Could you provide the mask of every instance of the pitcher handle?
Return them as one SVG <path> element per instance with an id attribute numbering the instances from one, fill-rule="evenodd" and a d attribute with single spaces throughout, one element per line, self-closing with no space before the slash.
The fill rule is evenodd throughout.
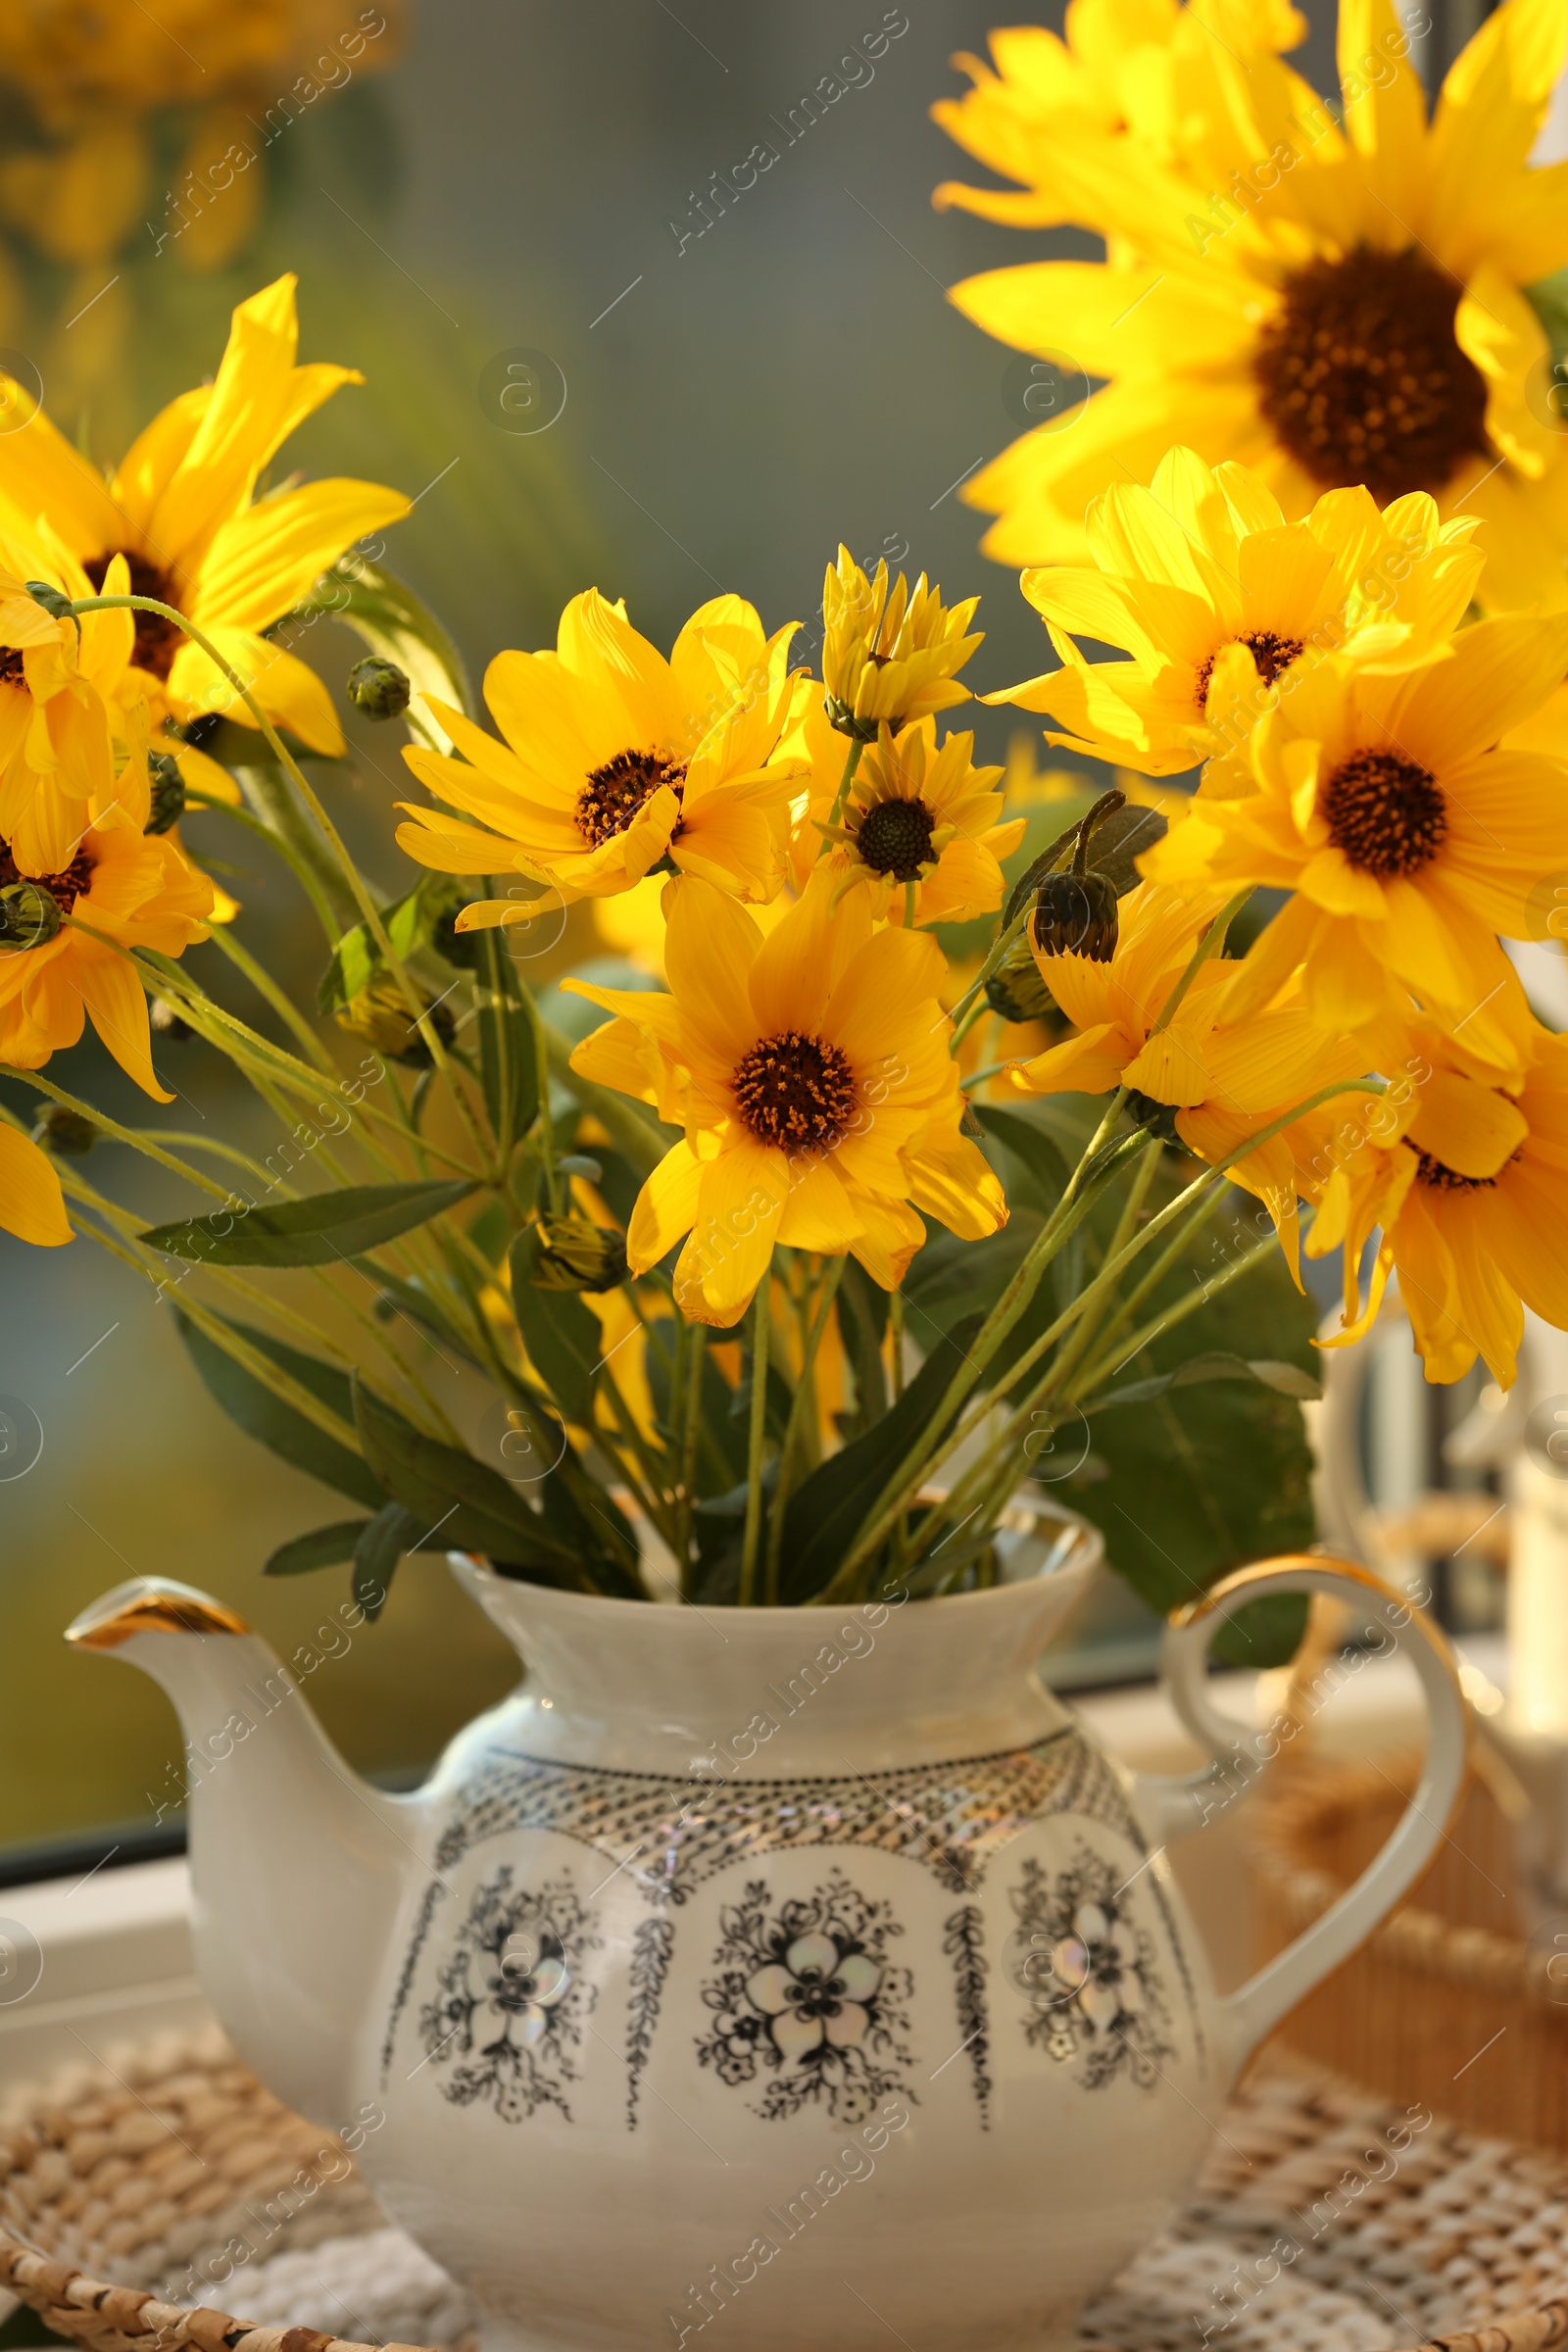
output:
<path id="1" fill-rule="evenodd" d="M 1200 1828 L 1253 1780 L 1282 1744 L 1276 1730 L 1253 1731 L 1223 1715 L 1209 1700 L 1206 1671 L 1208 1646 L 1219 1627 L 1247 1602 L 1274 1593 L 1319 1592 L 1349 1601 L 1410 1658 L 1420 1678 L 1428 1708 L 1429 1740 L 1421 1781 L 1393 1835 L 1351 1886 L 1317 1920 L 1221 2005 L 1228 2015 L 1236 2064 L 1241 2064 L 1283 2017 L 1362 1944 L 1421 1874 L 1447 1829 L 1461 1792 L 1466 1769 L 1467 1722 L 1454 1660 L 1442 1634 L 1420 1610 L 1361 1566 L 1317 1555 L 1291 1555 L 1239 1570 L 1172 1616 L 1161 1643 L 1161 1678 L 1184 1728 L 1214 1757 L 1214 1764 L 1188 1778 L 1140 1776 L 1137 1794 L 1155 1835 L 1166 1840 Z"/>

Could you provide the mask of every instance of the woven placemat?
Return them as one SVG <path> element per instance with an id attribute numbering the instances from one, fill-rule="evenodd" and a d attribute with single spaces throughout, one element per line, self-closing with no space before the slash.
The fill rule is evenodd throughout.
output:
<path id="1" fill-rule="evenodd" d="M 89 2352 L 350 2352 L 373 2343 L 467 2352 L 474 2314 L 464 2293 L 379 2214 L 340 2142 L 283 2110 L 214 2035 L 152 2042 L 8 2099 L 0 2110 L 0 2280 Z M 1543 2352 L 1568 2342 L 1568 2159 L 1469 2132 L 1414 2103 L 1373 2097 L 1275 2051 L 1218 2117 L 1218 2134 L 1196 2195 L 1171 2230 L 1145 2251 L 1083 2315 L 1080 2352 L 1396 2352 L 1439 2343 L 1449 2352 Z"/>

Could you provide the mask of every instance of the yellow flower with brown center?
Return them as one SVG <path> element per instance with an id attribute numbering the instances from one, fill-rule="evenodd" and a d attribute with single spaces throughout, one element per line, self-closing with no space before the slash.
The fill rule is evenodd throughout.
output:
<path id="1" fill-rule="evenodd" d="M 1533 1054 L 1522 1080 L 1500 1089 L 1495 1075 L 1451 1039 L 1415 1027 L 1385 1097 L 1352 1098 L 1309 1115 L 1302 1152 L 1318 1212 L 1306 1247 L 1320 1256 L 1343 1245 L 1346 1279 L 1344 1329 L 1325 1345 L 1348 1345 L 1371 1327 L 1390 1272 L 1397 1273 L 1399 1294 L 1430 1382 L 1461 1379 L 1480 1355 L 1501 1387 L 1512 1386 L 1523 1326 L 1522 1301 L 1558 1328 L 1568 1326 L 1568 1249 L 1559 1206 L 1568 1164 L 1568 1041 L 1533 1026 Z M 1382 1229 L 1366 1307 L 1360 1304 L 1357 1276 L 1366 1241 Z"/>
<path id="2" fill-rule="evenodd" d="M 966 634 L 979 601 L 977 596 L 948 609 L 922 572 L 911 593 L 902 572 L 890 583 L 885 560 L 870 579 L 841 543 L 837 566 L 828 566 L 824 579 L 822 672 L 829 715 L 835 728 L 862 742 L 874 741 L 880 722 L 897 727 L 968 699 L 968 690 L 956 683 L 956 674 L 982 641 L 983 633 Z"/>
<path id="3" fill-rule="evenodd" d="M 28 421 L 0 438 L 0 494 L 28 525 L 40 515 L 92 584 L 83 593 L 106 590 L 109 565 L 121 555 L 128 568 L 128 592 L 167 603 L 199 625 L 274 724 L 287 728 L 314 752 L 340 754 L 344 743 L 329 692 L 304 661 L 264 635 L 306 597 L 321 573 L 361 537 L 403 517 L 411 504 L 400 492 L 341 477 L 307 483 L 256 501 L 257 479 L 291 432 L 342 384 L 363 381 L 357 370 L 321 364 L 296 366 L 295 278 L 289 274 L 238 306 L 215 381 L 181 395 L 155 417 L 107 478 L 64 437 L 20 385 L 8 389 Z M 155 711 L 184 722 L 218 711 L 248 727 L 256 724 L 223 673 L 172 621 L 137 612 L 133 658 Z"/>
<path id="4" fill-rule="evenodd" d="M 1568 615 L 1501 615 L 1459 631 L 1446 651 L 1404 670 L 1357 666 L 1339 656 L 1322 660 L 1258 724 L 1248 745 L 1252 790 L 1248 797 L 1212 798 L 1200 790 L 1190 814 L 1139 861 L 1146 875 L 1184 887 L 1274 886 L 1296 894 L 1262 932 L 1234 981 L 1233 1007 L 1265 1004 L 1299 964 L 1312 1016 L 1330 1033 L 1359 1026 L 1382 1006 L 1404 1015 L 1412 999 L 1445 1027 L 1464 1023 L 1466 1048 L 1501 1064 L 1517 1061 L 1517 1036 L 1504 1016 L 1510 968 L 1497 937 L 1528 938 L 1532 889 L 1562 866 L 1567 763 L 1542 753 L 1508 748 L 1499 740 L 1544 702 L 1568 666 Z"/>
<path id="5" fill-rule="evenodd" d="M 43 1066 L 54 1052 L 76 1044 L 88 1015 L 103 1045 L 138 1086 L 159 1102 L 172 1101 L 152 1070 L 147 996 L 125 950 L 146 947 L 172 957 L 207 935 L 213 888 L 168 836 L 144 836 L 127 827 L 87 828 L 64 870 L 24 878 L 7 844 L 0 842 L 0 893 L 29 882 L 24 901 L 0 899 L 11 914 L 11 937 L 0 940 L 0 1063 L 28 1070 Z"/>
<path id="6" fill-rule="evenodd" d="M 1325 1032 L 1289 985 L 1267 1006 L 1236 1016 L 1227 1001 L 1238 965 L 1211 958 L 1200 965 L 1172 1017 L 1164 1019 L 1166 1006 L 1198 945 L 1229 895 L 1223 888 L 1190 896 L 1145 881 L 1121 901 L 1117 943 L 1108 960 L 1078 952 L 1035 955 L 1052 996 L 1078 1033 L 1011 1069 L 1012 1083 L 1020 1092 L 1103 1094 L 1125 1086 L 1136 1116 L 1180 1138 L 1198 1156 L 1217 1162 L 1298 1102 L 1339 1079 L 1353 1079 L 1372 1067 L 1372 1053 L 1359 1021 L 1338 1036 Z M 1298 1184 L 1291 1141 L 1283 1134 L 1260 1145 L 1231 1170 L 1232 1179 L 1264 1200 L 1296 1273 Z"/>
<path id="7" fill-rule="evenodd" d="M 415 744 L 404 748 L 409 766 L 446 808 L 402 804 L 412 820 L 397 831 L 403 850 L 425 866 L 465 875 L 519 874 L 569 901 L 628 891 L 662 861 L 750 900 L 771 899 L 783 880 L 792 790 L 804 766 L 772 758 L 792 704 L 786 653 L 795 623 L 765 637 L 755 610 L 734 595 L 711 599 L 686 622 L 667 661 L 632 627 L 622 607 L 590 590 L 572 600 L 562 616 L 555 653 L 500 653 L 487 669 L 483 691 L 503 743 L 432 697 L 425 700 L 462 758 L 447 758 Z M 462 930 L 531 920 L 540 910 L 535 895 L 477 902 L 457 918 Z"/>
<path id="8" fill-rule="evenodd" d="M 1178 434 L 1211 462 L 1230 457 L 1257 467 L 1289 516 L 1304 515 L 1323 489 L 1364 484 L 1382 505 L 1418 489 L 1483 518 L 1487 602 L 1503 611 L 1568 604 L 1568 450 L 1550 405 L 1552 351 L 1525 290 L 1568 263 L 1568 164 L 1534 168 L 1529 160 L 1568 46 L 1568 13 L 1558 0 L 1503 0 L 1448 72 L 1430 125 L 1421 85 L 1391 0 L 1342 0 L 1338 40 L 1344 122 L 1276 56 L 1212 49 L 1213 103 L 1199 149 L 1162 157 L 1151 141 L 1055 120 L 1050 179 L 1057 215 L 1107 238 L 1106 262 L 1050 261 L 991 271 L 954 289 L 955 304 L 999 340 L 1027 351 L 1065 350 L 1088 375 L 1105 378 L 1069 430 L 1036 429 L 967 484 L 964 497 L 997 515 L 986 550 L 1010 564 L 1082 561 L 1087 503 L 1119 467 L 1142 479 Z M 1133 0 L 1114 10 L 1130 45 L 1142 11 Z"/>
<path id="9" fill-rule="evenodd" d="M 1060 667 L 985 699 L 1047 713 L 1067 730 L 1047 739 L 1154 775 L 1183 772 L 1208 757 L 1242 750 L 1256 720 L 1326 653 L 1342 651 L 1358 660 L 1409 658 L 1446 640 L 1471 603 L 1483 565 L 1470 517 L 1442 522 L 1434 500 L 1416 493 L 1380 513 L 1366 489 L 1329 491 L 1302 521 L 1290 524 L 1258 474 L 1229 462 L 1211 469 L 1190 450 L 1178 447 L 1162 459 L 1150 487 L 1114 482 L 1092 505 L 1085 524 L 1096 568 L 1054 565 L 1025 571 L 1022 590 L 1045 619 Z M 1074 641 L 1078 635 L 1120 649 L 1131 659 L 1091 661 Z"/>
<path id="10" fill-rule="evenodd" d="M 662 1102 L 688 1129 L 642 1188 L 626 1238 L 632 1272 L 647 1272 L 685 1235 L 675 1273 L 675 1299 L 687 1319 L 728 1327 L 745 1312 L 779 1245 L 856 1257 L 884 1289 L 895 1289 L 925 1235 L 921 1207 L 968 1239 L 994 1232 L 1007 1219 L 1003 1191 L 980 1152 L 958 1131 L 963 1105 L 940 999 L 947 963 L 928 934 L 874 927 L 864 893 L 853 892 L 835 910 L 831 882 L 821 873 L 766 938 L 735 900 L 702 880 L 680 879 L 667 892 L 666 996 L 564 983 L 616 1015 L 575 1048 L 571 1066 L 594 1080 Z"/>
<path id="11" fill-rule="evenodd" d="M 914 924 L 957 922 L 998 909 L 1004 887 L 1000 863 L 1024 838 L 1026 818 L 1001 823 L 1001 767 L 974 767 L 972 733 L 952 734 L 938 747 L 934 720 L 915 721 L 897 734 L 885 723 L 858 766 L 836 825 L 831 822 L 844 763 L 833 748 L 838 742 L 813 693 L 808 700 L 799 739 L 812 765 L 808 811 L 797 839 L 797 876 L 802 885 L 826 841 L 826 870 L 838 884 L 864 888 L 875 918 L 905 923 L 912 901 Z"/>

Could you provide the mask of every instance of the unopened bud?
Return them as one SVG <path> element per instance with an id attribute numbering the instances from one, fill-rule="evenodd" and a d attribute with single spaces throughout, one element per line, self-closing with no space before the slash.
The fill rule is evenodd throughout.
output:
<path id="1" fill-rule="evenodd" d="M 384 1056 L 414 1069 L 428 1069 L 433 1057 L 401 988 L 386 975 L 379 975 L 334 1015 L 339 1026 L 365 1041 Z M 433 1003 L 419 991 L 422 1007 L 444 1044 L 453 1037 L 455 1025 L 450 1005 L 443 1002 Z"/>
<path id="2" fill-rule="evenodd" d="M 151 789 L 151 809 L 143 832 L 147 835 L 161 835 L 168 832 L 185 811 L 185 795 L 183 779 L 175 758 L 167 753 L 151 752 L 147 760 Z"/>
<path id="3" fill-rule="evenodd" d="M 383 657 L 369 656 L 355 664 L 348 675 L 347 690 L 351 700 L 364 714 L 374 720 L 385 720 L 398 716 L 407 709 L 411 694 L 411 684 L 408 675 L 398 664 Z"/>
<path id="4" fill-rule="evenodd" d="M 33 1130 L 32 1140 L 58 1155 L 72 1157 L 84 1157 L 100 1138 L 100 1130 L 90 1118 L 62 1104 L 51 1104 L 44 1112 Z"/>
<path id="5" fill-rule="evenodd" d="M 52 893 L 39 882 L 21 880 L 0 889 L 0 951 L 17 954 L 44 945 L 57 936 L 62 924 L 62 910 Z"/>
<path id="6" fill-rule="evenodd" d="M 1021 935 L 1011 942 L 996 971 L 986 980 L 984 993 L 991 1009 L 1006 1022 L 1050 1021 L 1058 1013 L 1025 937 Z"/>
<path id="7" fill-rule="evenodd" d="M 529 1280 L 540 1289 L 600 1293 L 617 1288 L 627 1280 L 628 1268 L 623 1238 L 615 1232 L 599 1227 L 584 1217 L 541 1217 L 538 1222 L 539 1244 Z"/>
<path id="8" fill-rule="evenodd" d="M 1069 953 L 1106 963 L 1113 956 L 1118 934 L 1116 891 L 1109 877 L 1092 871 L 1081 873 L 1048 873 L 1040 887 L 1031 928 L 1037 953 L 1047 957 Z"/>
<path id="9" fill-rule="evenodd" d="M 1176 1126 L 1176 1106 L 1166 1104 L 1136 1090 L 1128 1089 L 1124 1107 L 1135 1124 L 1163 1142 L 1177 1145 L 1181 1141 Z"/>

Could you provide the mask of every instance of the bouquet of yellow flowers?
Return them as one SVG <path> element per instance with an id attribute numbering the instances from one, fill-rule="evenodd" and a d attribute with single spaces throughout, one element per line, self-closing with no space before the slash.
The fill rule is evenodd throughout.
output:
<path id="1" fill-rule="evenodd" d="M 554 650 L 498 654 L 477 713 L 440 627 L 360 544 L 406 510 L 397 492 L 344 480 L 257 495 L 271 453 L 347 371 L 296 364 L 292 283 L 242 304 L 217 378 L 156 417 L 106 481 L 37 414 L 0 449 L 0 1064 L 44 1100 L 32 1133 L 6 1096 L 0 1127 L 0 1224 L 41 1247 L 83 1234 L 151 1276 L 214 1398 L 249 1432 L 356 1506 L 272 1555 L 274 1575 L 351 1563 L 356 1596 L 374 1615 L 404 1553 L 468 1549 L 509 1574 L 600 1594 L 752 1607 L 959 1592 L 997 1579 L 996 1532 L 1021 1484 L 1052 1481 L 1108 1531 L 1113 1562 L 1161 1609 L 1247 1558 L 1310 1536 L 1300 1398 L 1315 1390 L 1298 1253 L 1345 1249 L 1344 1343 L 1363 1332 L 1395 1268 L 1431 1378 L 1512 1373 L 1524 1302 L 1567 1325 L 1568 1046 L 1536 1022 L 1505 952 L 1558 886 L 1565 764 L 1521 739 L 1568 666 L 1568 614 L 1469 617 L 1484 590 L 1473 517 L 1442 518 L 1431 496 L 1333 489 L 1295 520 L 1248 468 L 1171 449 L 1148 486 L 1112 481 L 1089 508 L 1086 564 L 1024 573 L 1057 666 L 996 697 L 1049 716 L 1053 742 L 1155 776 L 1205 764 L 1195 797 L 1123 783 L 1008 812 L 1001 777 L 946 720 L 967 698 L 975 605 L 840 558 L 826 572 L 816 670 L 734 594 L 705 603 L 663 655 L 594 588 L 566 606 Z M 326 775 L 343 743 L 325 687 L 276 628 L 329 610 L 367 642 L 348 688 L 363 712 L 408 724 L 403 894 L 372 891 L 337 831 Z M 273 1149 L 116 1120 L 58 1082 L 85 1016 L 136 1085 L 161 1103 L 147 1002 L 225 1055 L 279 1130 Z M 323 934 L 318 1003 L 303 1006 L 270 975 L 179 827 L 238 824 L 284 861 Z M 151 1229 L 87 1179 L 82 1154 L 104 1137 L 141 1152 L 202 1203 Z M 641 951 L 528 987 L 538 940 L 581 901 Z M 1287 1653 L 1298 1619 L 1290 1602 L 1237 1635 L 1252 1662 Z M 195 968 L 189 950 L 222 958 L 248 1018 Z"/>

